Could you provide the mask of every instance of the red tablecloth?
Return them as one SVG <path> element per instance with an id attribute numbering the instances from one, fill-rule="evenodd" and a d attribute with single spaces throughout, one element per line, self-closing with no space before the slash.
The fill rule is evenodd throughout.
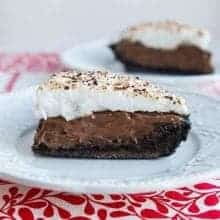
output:
<path id="1" fill-rule="evenodd" d="M 100 220 L 113 219 L 170 219 L 174 220 L 205 219 L 220 219 L 220 180 L 216 179 L 181 188 L 154 192 L 145 192 L 137 194 L 122 194 L 102 195 L 104 194 L 89 195 L 83 194 L 79 195 L 62 192 L 58 192 L 41 189 L 33 188 L 0 180 L 0 219 L 25 219 L 29 220 L 36 219 L 64 219 L 81 220 L 96 219 Z M 20 89 L 35 84 L 44 80 L 48 77 L 48 73 L 65 69 L 57 54 L 24 54 L 14 55 L 0 54 L 0 71 L 2 72 L 0 76 L 0 88 L 2 93 L 6 92 L 10 92 L 14 89 Z M 204 82 L 197 85 L 202 90 L 214 95 L 220 95 L 220 81 L 214 82 Z"/>

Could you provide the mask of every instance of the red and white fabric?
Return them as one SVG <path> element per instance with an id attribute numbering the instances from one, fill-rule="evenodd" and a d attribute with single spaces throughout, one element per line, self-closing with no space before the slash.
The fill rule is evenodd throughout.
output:
<path id="1" fill-rule="evenodd" d="M 39 189 L 8 182 L 4 180 L 0 180 L 0 220 L 10 219 L 35 220 L 53 219 L 86 220 L 109 220 L 116 219 L 129 220 L 168 219 L 177 220 L 220 219 L 220 179 L 212 179 L 208 181 L 197 183 L 191 186 L 186 186 L 181 188 L 152 192 L 144 192 L 136 194 L 113 194 L 109 195 L 97 194 L 73 194 L 65 192 L 59 192 L 43 189 Z M 3 93 L 27 87 L 41 82 L 47 78 L 51 72 L 63 70 L 65 67 L 60 61 L 59 54 L 17 54 L 13 55 L 5 54 L 0 54 L 0 91 Z M 201 91 L 214 96 L 220 96 L 220 78 L 219 80 L 201 83 L 192 85 L 197 91 Z"/>

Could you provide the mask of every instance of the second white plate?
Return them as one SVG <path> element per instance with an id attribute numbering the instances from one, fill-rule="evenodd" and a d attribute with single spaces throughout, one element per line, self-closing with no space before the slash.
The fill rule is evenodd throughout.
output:
<path id="1" fill-rule="evenodd" d="M 69 67 L 76 69 L 88 71 L 89 70 L 106 70 L 114 72 L 126 72 L 125 68 L 120 62 L 116 60 L 113 53 L 109 47 L 111 40 L 107 39 L 101 39 L 103 40 L 98 40 L 82 44 L 79 45 L 65 51 L 61 55 L 62 62 Z M 140 72 L 131 72 L 146 78 L 149 80 L 160 82 L 172 85 L 180 84 L 185 87 L 185 85 L 195 82 L 197 83 L 201 81 L 214 80 L 220 77 L 220 65 L 217 59 L 218 55 L 217 49 L 213 52 L 213 59 L 215 70 L 215 74 L 203 75 L 181 75 L 173 73 L 172 75 L 166 74 L 156 74 L 150 71 Z"/>

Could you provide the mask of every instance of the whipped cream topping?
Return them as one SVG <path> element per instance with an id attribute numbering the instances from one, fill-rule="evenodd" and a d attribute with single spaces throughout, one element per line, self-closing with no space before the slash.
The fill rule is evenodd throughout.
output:
<path id="1" fill-rule="evenodd" d="M 120 40 L 128 40 L 134 42 L 138 42 L 144 45 L 144 46 L 159 49 L 174 49 L 181 45 L 188 45 L 195 46 L 201 49 L 208 50 L 210 41 L 210 35 L 208 31 L 200 28 L 196 28 L 185 24 L 181 24 L 177 22 L 173 21 L 162 21 L 160 22 L 155 22 L 143 23 L 129 28 L 120 35 Z"/>
<path id="2" fill-rule="evenodd" d="M 54 74 L 48 81 L 38 87 L 36 93 L 36 112 L 39 118 L 44 118 L 60 116 L 64 117 L 67 120 L 71 120 L 93 114 L 93 112 L 106 111 L 104 110 L 134 112 L 138 111 L 155 112 L 172 112 L 183 115 L 188 115 L 189 112 L 184 99 L 176 96 L 163 89 L 154 85 L 147 81 L 137 78 L 122 74 L 114 74 L 106 72 L 96 71 L 92 72 L 62 72 L 58 74 Z"/>

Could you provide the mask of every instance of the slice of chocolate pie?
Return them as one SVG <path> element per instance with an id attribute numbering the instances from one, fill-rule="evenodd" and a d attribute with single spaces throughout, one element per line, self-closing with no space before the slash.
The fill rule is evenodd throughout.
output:
<path id="1" fill-rule="evenodd" d="M 125 75 L 97 71 L 95 72 L 65 72 L 53 75 L 48 81 L 37 88 L 36 95 L 36 112 L 40 119 L 32 148 L 35 153 L 43 155 L 62 157 L 85 158 L 122 159 L 144 159 L 155 158 L 171 154 L 177 147 L 181 141 L 186 140 L 188 132 L 190 128 L 189 117 L 189 112 L 184 99 L 176 96 L 146 81 Z"/>
<path id="2" fill-rule="evenodd" d="M 213 72 L 213 68 L 211 62 L 211 54 L 209 50 L 210 36 L 209 31 L 199 28 L 193 27 L 173 21 L 162 21 L 160 22 L 152 22 L 140 24 L 129 28 L 121 34 L 117 42 L 111 45 L 112 50 L 116 56 L 128 69 L 131 67 L 137 67 L 146 69 L 168 71 L 178 71 L 191 74 L 204 74 Z"/>

